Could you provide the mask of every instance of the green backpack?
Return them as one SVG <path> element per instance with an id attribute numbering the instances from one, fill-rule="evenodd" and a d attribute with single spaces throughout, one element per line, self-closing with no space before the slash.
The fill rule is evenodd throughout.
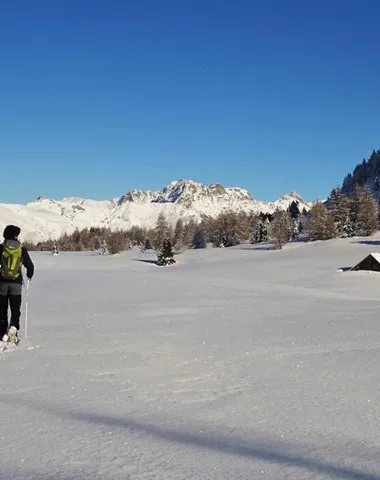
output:
<path id="1" fill-rule="evenodd" d="M 21 275 L 22 257 L 22 249 L 23 247 L 21 243 L 12 246 L 3 244 L 3 251 L 1 257 L 1 277 L 5 280 L 14 280 L 18 279 Z"/>

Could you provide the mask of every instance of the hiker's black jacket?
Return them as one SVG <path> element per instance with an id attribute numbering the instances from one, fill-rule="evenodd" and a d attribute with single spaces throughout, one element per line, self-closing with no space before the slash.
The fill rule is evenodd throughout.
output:
<path id="1" fill-rule="evenodd" d="M 26 248 L 23 245 L 22 250 L 22 261 L 23 265 L 26 269 L 27 273 L 27 278 L 31 279 L 33 277 L 34 273 L 34 265 L 32 261 Z M 21 274 L 17 279 L 12 280 L 8 279 L 3 279 L 1 275 L 1 270 L 0 273 L 0 282 L 18 283 L 21 284 L 23 283 L 23 279 Z M 0 256 L 2 255 L 3 251 L 3 244 L 0 244 Z"/>

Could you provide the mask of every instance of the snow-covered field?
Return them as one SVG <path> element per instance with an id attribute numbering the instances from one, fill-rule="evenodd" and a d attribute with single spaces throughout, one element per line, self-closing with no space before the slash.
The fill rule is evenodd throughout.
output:
<path id="1" fill-rule="evenodd" d="M 283 251 L 254 250 L 253 246 L 185 252 L 174 267 L 158 267 L 149 261 L 155 256 L 135 250 L 115 257 L 97 256 L 87 253 L 63 253 L 56 257 L 40 252 L 32 255 L 37 268 L 29 293 L 28 337 L 17 350 L 0 353 L 0 478 L 11 480 L 179 480 L 380 479 L 380 273 L 338 272 L 339 268 L 352 266 L 372 251 L 379 251 L 376 238 L 371 245 L 350 239 L 287 246 Z"/>

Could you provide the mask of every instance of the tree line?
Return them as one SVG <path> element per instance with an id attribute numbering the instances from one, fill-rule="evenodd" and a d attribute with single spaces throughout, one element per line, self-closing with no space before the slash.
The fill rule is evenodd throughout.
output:
<path id="1" fill-rule="evenodd" d="M 65 233 L 58 239 L 26 245 L 30 250 L 70 251 L 91 250 L 106 254 L 113 254 L 138 246 L 144 251 L 151 249 L 161 251 L 165 242 L 165 248 L 172 247 L 175 254 L 187 249 L 199 249 L 211 244 L 215 247 L 230 247 L 242 243 L 257 244 L 271 242 L 275 248 L 282 248 L 286 243 L 300 239 L 325 240 L 337 237 L 364 236 L 372 235 L 378 228 L 379 222 L 378 206 L 370 191 L 356 185 L 351 195 L 344 194 L 340 188 L 334 189 L 326 203 L 316 202 L 309 212 L 299 210 L 297 202 L 293 202 L 286 211 L 277 211 L 272 214 L 260 214 L 228 211 L 221 213 L 216 217 L 203 216 L 199 223 L 194 220 L 184 221 L 180 218 L 173 227 L 162 212 L 153 228 L 133 227 L 128 230 L 112 231 L 107 228 L 88 228 L 77 230 L 70 234 Z"/>
<path id="2" fill-rule="evenodd" d="M 370 188 L 374 192 L 380 192 L 380 150 L 374 150 L 368 159 L 363 159 L 361 163 L 357 164 L 353 171 L 344 178 L 341 190 L 344 194 L 350 195 L 354 193 L 355 186 L 366 187 Z M 378 198 L 379 194 L 376 195 Z"/>

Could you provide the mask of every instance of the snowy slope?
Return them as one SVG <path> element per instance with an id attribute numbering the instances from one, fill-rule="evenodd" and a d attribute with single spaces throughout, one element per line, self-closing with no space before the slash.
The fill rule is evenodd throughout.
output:
<path id="1" fill-rule="evenodd" d="M 298 202 L 300 210 L 307 209 L 311 206 L 295 193 L 290 193 L 275 202 L 260 202 L 253 199 L 247 191 L 239 188 L 226 188 L 218 184 L 208 186 L 189 180 L 178 180 L 171 183 L 160 192 L 132 190 L 115 201 L 99 201 L 70 197 L 59 200 L 40 198 L 25 205 L 14 205 L 0 204 L 0 227 L 10 222 L 21 226 L 24 239 L 36 241 L 59 237 L 63 232 L 71 232 L 77 228 L 96 227 L 108 227 L 114 230 L 127 229 L 134 225 L 148 228 L 154 226 L 161 211 L 165 213 L 169 221 L 174 224 L 179 218 L 199 220 L 204 213 L 213 217 L 226 210 L 253 212 L 273 213 L 277 208 L 286 210 L 293 201 Z"/>
<path id="2" fill-rule="evenodd" d="M 29 340 L 22 343 L 17 351 L 0 354 L 1 368 L 0 478 L 16 480 L 273 480 L 380 479 L 380 446 L 379 299 L 380 274 L 359 272 L 338 273 L 337 269 L 354 265 L 370 251 L 380 248 L 351 239 L 288 246 L 282 251 L 254 250 L 253 246 L 185 252 L 174 267 L 160 268 L 149 262 L 154 257 L 133 250 L 114 257 L 95 256 L 85 252 L 60 254 L 57 258 L 41 252 L 33 254 L 37 273 L 29 293 Z"/>

